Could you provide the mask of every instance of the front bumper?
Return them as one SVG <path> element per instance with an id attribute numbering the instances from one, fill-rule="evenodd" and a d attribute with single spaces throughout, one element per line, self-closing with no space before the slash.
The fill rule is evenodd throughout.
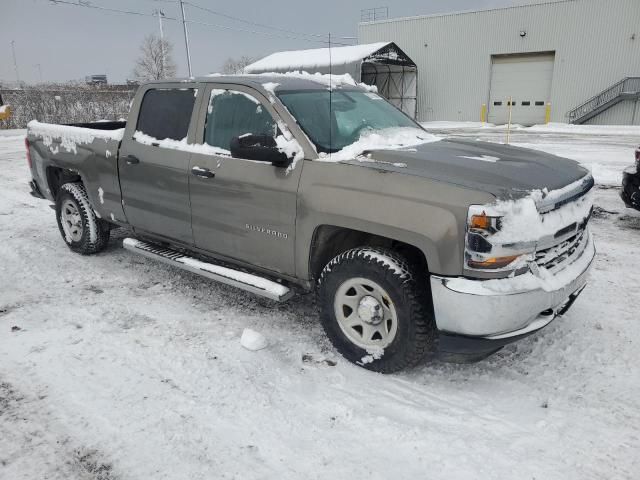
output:
<path id="1" fill-rule="evenodd" d="M 623 173 L 622 189 L 620 195 L 626 206 L 630 208 L 634 208 L 640 211 L 640 171 L 635 167 L 628 167 Z"/>
<path id="2" fill-rule="evenodd" d="M 583 247 L 563 263 L 561 270 L 543 278 L 530 272 L 516 277 L 492 280 L 479 280 L 460 277 L 431 276 L 431 286 L 436 324 L 440 334 L 439 350 L 454 353 L 473 353 L 492 352 L 511 342 L 533 333 L 549 324 L 552 320 L 566 311 L 585 286 L 588 274 L 595 256 L 595 248 L 590 234 L 587 234 Z"/>

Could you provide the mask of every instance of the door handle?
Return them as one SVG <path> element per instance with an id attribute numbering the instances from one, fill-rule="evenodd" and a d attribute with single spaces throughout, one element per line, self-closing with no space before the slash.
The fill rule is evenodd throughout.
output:
<path id="1" fill-rule="evenodd" d="M 207 168 L 203 168 L 198 166 L 194 166 L 191 171 L 192 174 L 201 178 L 211 178 L 215 177 L 215 173 L 211 171 L 211 170 Z"/>
<path id="2" fill-rule="evenodd" d="M 140 161 L 136 156 L 132 155 L 128 155 L 126 158 L 125 156 L 126 162 L 129 165 L 139 164 L 140 162 Z"/>

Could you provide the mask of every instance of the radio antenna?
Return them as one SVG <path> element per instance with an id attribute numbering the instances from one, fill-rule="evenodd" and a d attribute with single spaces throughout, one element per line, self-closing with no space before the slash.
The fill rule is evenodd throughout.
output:
<path id="1" fill-rule="evenodd" d="M 333 87 L 332 80 L 332 64 L 331 41 L 331 34 L 329 31 L 328 36 L 329 60 L 329 159 L 331 159 L 332 147 L 332 91 Z"/>

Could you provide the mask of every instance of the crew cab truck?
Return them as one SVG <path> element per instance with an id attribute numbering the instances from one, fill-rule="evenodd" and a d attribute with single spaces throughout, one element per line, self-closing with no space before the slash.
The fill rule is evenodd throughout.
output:
<path id="1" fill-rule="evenodd" d="M 337 350 L 349 360 L 373 371 L 392 372 L 417 364 L 434 350 L 479 358 L 540 329 L 566 310 L 584 287 L 595 250 L 589 230 L 591 175 L 575 162 L 539 152 L 499 144 L 435 138 L 377 94 L 352 82 L 307 75 L 216 76 L 179 81 L 157 81 L 139 87 L 127 121 L 66 126 L 30 122 L 26 140 L 34 194 L 55 203 L 60 235 L 72 251 L 87 255 L 104 250 L 113 226 L 127 226 L 134 233 L 122 243 L 132 251 L 282 302 L 296 292 L 317 292 L 322 325 Z"/>

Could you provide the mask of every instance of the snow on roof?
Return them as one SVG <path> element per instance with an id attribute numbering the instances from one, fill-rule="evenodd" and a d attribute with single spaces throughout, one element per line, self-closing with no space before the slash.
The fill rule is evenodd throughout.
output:
<path id="1" fill-rule="evenodd" d="M 353 63 L 360 61 L 393 42 L 378 42 L 376 43 L 337 47 L 290 51 L 276 52 L 244 68 L 246 73 L 254 73 L 276 71 L 314 70 L 320 68 L 330 66 L 330 60 L 332 65 L 341 65 Z"/>

